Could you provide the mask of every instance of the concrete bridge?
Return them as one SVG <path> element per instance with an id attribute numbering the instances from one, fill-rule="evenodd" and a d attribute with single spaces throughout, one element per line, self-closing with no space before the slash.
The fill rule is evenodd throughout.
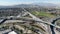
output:
<path id="1" fill-rule="evenodd" d="M 24 23 L 29 22 L 34 22 L 38 24 L 40 25 L 38 26 L 41 26 L 47 33 L 45 34 L 55 34 L 54 28 L 60 28 L 59 26 L 55 25 L 55 22 L 60 19 L 60 18 L 58 18 L 54 20 L 51 22 L 47 22 L 40 19 L 33 15 L 29 12 L 27 11 L 23 8 L 25 12 L 21 12 L 24 14 L 18 14 L 20 15 L 16 16 L 4 17 L 2 21 L 1 20 L 0 24 L 6 24 L 8 22 L 9 23 L 22 22 L 26 22 Z M 29 17 L 23 17 L 27 15 L 32 17 L 31 18 Z M 48 25 L 50 30 L 48 30 L 48 26 L 47 28 Z M 42 34 L 41 31 L 40 33 Z M 11 21 L 8 21 L 9 20 Z M 13 21 L 12 22 L 12 20 L 13 20 Z M 15 21 L 14 22 L 14 20 L 15 20 Z M 21 20 L 22 20 L 22 21 L 21 22 Z M 46 27 L 46 25 L 47 25 L 47 26 Z"/>

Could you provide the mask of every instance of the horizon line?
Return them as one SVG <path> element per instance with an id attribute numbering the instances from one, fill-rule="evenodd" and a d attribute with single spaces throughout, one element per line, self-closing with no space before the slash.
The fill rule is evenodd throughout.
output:
<path id="1" fill-rule="evenodd" d="M 1 5 L 0 6 L 12 6 L 22 4 L 35 4 L 33 3 L 15 3 L 17 4 L 13 4 L 3 5 L 5 4 Z M 52 4 L 57 4 L 58 6 L 58 3 L 49 3 Z M 42 3 L 44 3 L 43 1 Z"/>

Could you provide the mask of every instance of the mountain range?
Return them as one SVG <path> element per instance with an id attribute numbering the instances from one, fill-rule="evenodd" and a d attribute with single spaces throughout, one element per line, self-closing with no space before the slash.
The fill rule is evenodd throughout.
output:
<path id="1" fill-rule="evenodd" d="M 60 6 L 56 4 L 48 3 L 34 3 L 30 4 L 21 4 L 10 6 L 0 6 L 0 8 L 18 8 L 22 7 L 26 8 L 33 7 L 43 7 L 54 8 L 59 7 L 60 9 Z"/>

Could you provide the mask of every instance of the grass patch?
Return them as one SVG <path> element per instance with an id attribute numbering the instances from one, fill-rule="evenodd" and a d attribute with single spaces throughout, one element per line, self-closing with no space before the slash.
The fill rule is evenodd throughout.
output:
<path id="1" fill-rule="evenodd" d="M 56 16 L 54 15 L 52 15 L 52 14 L 41 11 L 42 12 L 35 11 L 31 13 L 37 16 L 49 17 L 51 18 Z"/>

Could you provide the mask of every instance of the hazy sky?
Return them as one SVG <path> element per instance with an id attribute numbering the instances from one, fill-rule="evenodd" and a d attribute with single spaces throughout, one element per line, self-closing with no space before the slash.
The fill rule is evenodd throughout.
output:
<path id="1" fill-rule="evenodd" d="M 26 4 L 37 3 L 51 3 L 56 4 L 60 4 L 60 0 L 0 0 L 0 5 L 10 5 L 21 4 Z"/>

